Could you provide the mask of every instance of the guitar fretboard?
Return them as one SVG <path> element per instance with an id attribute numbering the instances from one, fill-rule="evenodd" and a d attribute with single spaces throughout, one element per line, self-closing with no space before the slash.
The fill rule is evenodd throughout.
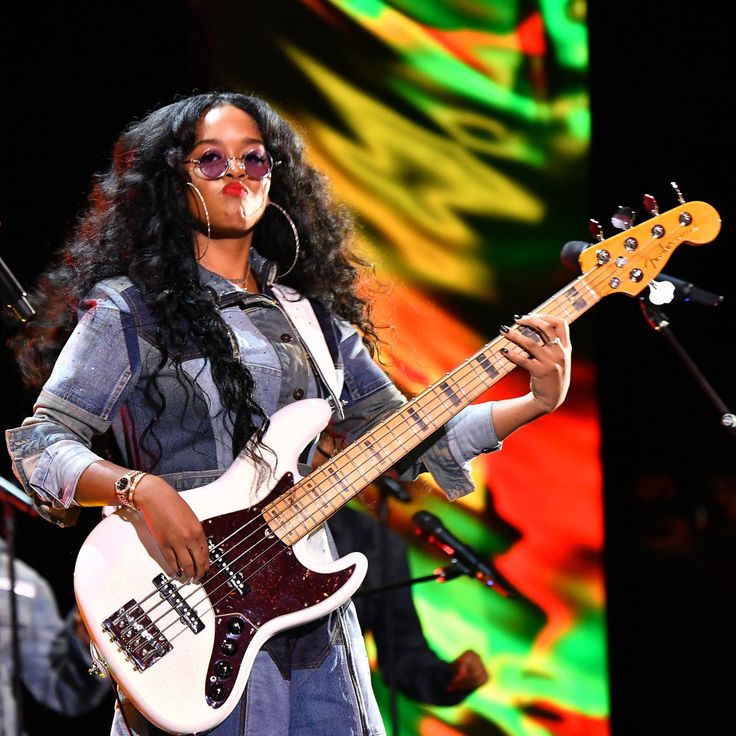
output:
<path id="1" fill-rule="evenodd" d="M 264 509 L 264 516 L 272 529 L 286 544 L 293 544 L 325 521 L 343 505 L 472 402 L 515 367 L 500 352 L 502 347 L 517 351 L 517 347 L 500 334 L 451 372 L 410 401 L 298 483 Z M 682 243 L 700 244 L 710 242 L 720 231 L 720 218 L 717 211 L 708 203 L 695 201 L 683 204 L 582 251 L 579 260 L 584 273 L 540 306 L 534 311 L 563 318 L 571 323 L 608 294 L 621 293 L 636 295 L 658 274 L 674 250 Z"/>
<path id="2" fill-rule="evenodd" d="M 368 432 L 311 473 L 264 509 L 264 517 L 284 543 L 293 544 L 320 525 L 374 480 L 389 469 L 493 385 L 516 367 L 500 353 L 502 347 L 517 351 L 518 347 L 500 334 L 451 372 L 408 402 Z M 535 311 L 560 317 L 572 322 L 601 299 L 600 295 L 586 279 L 591 278 L 590 273 L 579 277 L 544 303 Z"/>

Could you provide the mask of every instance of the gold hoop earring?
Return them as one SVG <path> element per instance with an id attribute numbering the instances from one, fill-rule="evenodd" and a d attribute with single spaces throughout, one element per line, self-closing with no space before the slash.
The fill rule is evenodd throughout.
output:
<path id="1" fill-rule="evenodd" d="M 198 258 L 201 259 L 208 250 L 211 239 L 211 228 L 208 210 L 203 196 L 199 189 L 191 181 L 187 181 L 186 185 L 192 188 L 201 203 L 205 215 L 207 228 L 207 245 L 203 254 Z"/>
<path id="2" fill-rule="evenodd" d="M 295 242 L 295 254 L 291 264 L 287 270 L 277 276 L 277 279 L 283 278 L 291 272 L 295 266 L 299 257 L 300 251 L 300 240 L 296 226 L 293 220 L 285 209 L 281 205 L 269 200 L 269 204 L 279 210 L 286 219 L 290 226 L 294 236 Z"/>

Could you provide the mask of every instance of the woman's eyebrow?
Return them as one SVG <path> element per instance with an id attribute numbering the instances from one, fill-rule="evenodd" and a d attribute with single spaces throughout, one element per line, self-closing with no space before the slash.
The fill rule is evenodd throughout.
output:
<path id="1" fill-rule="evenodd" d="M 201 140 L 195 141 L 194 147 L 203 144 L 211 144 L 224 145 L 223 141 L 219 139 L 203 139 Z M 254 143 L 263 144 L 263 140 L 258 138 L 250 138 L 246 137 L 240 141 L 244 144 Z"/>

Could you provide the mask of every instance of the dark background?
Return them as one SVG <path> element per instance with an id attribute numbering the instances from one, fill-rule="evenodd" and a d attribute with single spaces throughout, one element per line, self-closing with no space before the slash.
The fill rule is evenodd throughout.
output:
<path id="1" fill-rule="evenodd" d="M 733 464 L 736 437 L 719 423 L 724 407 L 735 408 L 730 367 L 733 359 L 734 249 L 733 113 L 729 110 L 732 31 L 716 2 L 702 2 L 665 14 L 663 5 L 625 2 L 592 4 L 590 11 L 590 84 L 593 124 L 589 211 L 611 236 L 610 216 L 617 205 L 632 206 L 643 219 L 642 195 L 655 195 L 663 212 L 677 204 L 671 181 L 676 181 L 687 199 L 712 203 L 723 219 L 721 234 L 711 245 L 679 247 L 664 270 L 726 297 L 720 308 L 678 303 L 664 308 L 670 327 L 656 332 L 645 318 L 638 300 L 617 296 L 603 301 L 589 316 L 596 339 L 603 438 L 612 734 L 727 733 L 732 685 L 734 523 L 729 505 L 736 507 Z M 4 85 L 0 218 L 0 254 L 23 285 L 30 285 L 66 232 L 87 193 L 92 172 L 104 163 L 113 140 L 128 120 L 195 88 L 206 89 L 209 77 L 202 4 L 191 2 L 131 2 L 116 6 L 72 4 L 6 12 L 2 28 L 2 77 Z M 76 552 L 89 527 L 60 530 L 23 514 L 15 514 L 17 555 L 48 572 L 64 612 L 73 604 L 71 581 Z M 29 412 L 32 398 L 23 394 L 6 348 L 2 348 L 2 426 L 16 426 Z M 80 733 L 107 733 L 112 698 L 95 712 L 72 723 Z M 36 705 L 25 709 L 30 736 L 46 733 L 58 719 Z M 587 239 L 587 222 L 568 239 Z M 8 461 L 0 461 L 0 474 L 12 480 Z M 247 53 L 248 28 L 243 30 L 243 54 Z M 8 337 L 15 329 L 10 321 L 3 326 Z"/>
<path id="2" fill-rule="evenodd" d="M 612 734 L 711 734 L 732 732 L 734 589 L 736 494 L 733 464 L 736 436 L 719 424 L 724 408 L 735 409 L 731 348 L 736 303 L 734 235 L 733 116 L 723 86 L 732 68 L 730 35 L 718 3 L 662 4 L 626 2 L 590 4 L 590 81 L 593 126 L 591 212 L 604 226 L 616 205 L 629 205 L 642 212 L 642 195 L 654 194 L 662 212 L 677 204 L 669 181 L 676 181 L 687 200 L 703 200 L 713 205 L 722 217 L 722 232 L 711 245 L 678 247 L 664 271 L 726 297 L 719 308 L 677 303 L 663 308 L 670 325 L 659 331 L 652 329 L 637 300 L 614 297 L 603 301 L 596 313 L 600 401 L 603 441 Z"/>

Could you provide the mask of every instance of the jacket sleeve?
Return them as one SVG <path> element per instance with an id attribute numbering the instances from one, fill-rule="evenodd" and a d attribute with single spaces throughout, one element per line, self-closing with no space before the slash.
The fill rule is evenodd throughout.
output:
<path id="1" fill-rule="evenodd" d="M 404 586 L 384 593 L 376 603 L 372 627 L 380 670 L 387 683 L 392 683 L 406 696 L 419 702 L 443 706 L 456 705 L 468 696 L 467 692 L 449 691 L 448 687 L 453 675 L 451 663 L 440 658 L 430 646 L 425 636 L 413 599 L 412 587 Z M 387 583 L 409 581 L 411 577 L 406 546 L 402 538 L 388 529 L 388 558 L 391 569 L 385 579 Z"/>
<path id="2" fill-rule="evenodd" d="M 73 505 L 76 484 L 83 471 L 101 457 L 91 450 L 92 438 L 106 431 L 138 374 L 140 367 L 134 324 L 124 301 L 112 290 L 98 285 L 86 300 L 77 325 L 58 357 L 50 377 L 35 403 L 32 416 L 25 419 L 19 427 L 6 430 L 6 440 L 14 474 L 42 517 L 63 526 L 75 523 L 79 508 Z"/>
<path id="3" fill-rule="evenodd" d="M 402 480 L 411 480 L 428 470 L 448 498 L 455 499 L 474 490 L 470 469 L 470 461 L 481 453 L 499 450 L 503 444 L 496 437 L 492 422 L 492 402 L 467 406 L 395 465 L 395 469 Z M 408 401 L 371 356 L 355 329 L 347 323 L 335 320 L 340 354 L 343 363 L 345 380 L 341 398 L 344 419 L 333 422 L 331 429 L 342 446 L 358 438 Z"/>

